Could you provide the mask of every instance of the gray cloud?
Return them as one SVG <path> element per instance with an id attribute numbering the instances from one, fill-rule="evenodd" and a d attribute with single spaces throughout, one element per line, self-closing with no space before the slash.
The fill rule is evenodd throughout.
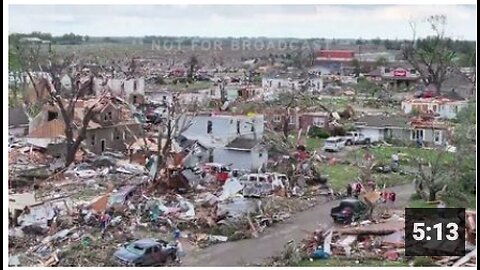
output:
<path id="1" fill-rule="evenodd" d="M 455 5 L 445 6 L 343 5 L 339 6 L 325 5 L 314 6 L 308 5 L 283 5 L 274 6 L 262 5 L 258 6 L 246 5 L 194 5 L 184 6 L 162 5 L 149 6 L 145 5 L 27 5 L 10 5 L 9 10 L 9 32 L 20 32 L 43 31 L 59 35 L 70 32 L 95 36 L 128 36 L 161 35 L 218 36 L 326 37 L 367 38 L 379 37 L 384 38 L 411 38 L 411 33 L 407 21 L 411 19 L 420 20 L 426 16 L 440 13 L 448 16 L 447 35 L 469 39 L 476 39 L 476 6 Z M 428 35 L 428 28 L 419 29 L 419 35 Z"/>

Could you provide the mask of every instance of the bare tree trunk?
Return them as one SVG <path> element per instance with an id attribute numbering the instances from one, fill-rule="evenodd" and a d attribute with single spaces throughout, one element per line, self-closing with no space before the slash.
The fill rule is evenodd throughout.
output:
<path id="1" fill-rule="evenodd" d="M 436 89 L 436 95 L 441 95 L 441 89 L 442 83 L 438 81 L 434 81 L 433 83 Z"/>
<path id="2" fill-rule="evenodd" d="M 285 116 L 284 114 L 282 129 L 285 142 L 286 141 L 288 141 L 289 129 L 289 122 L 290 114 L 288 113 L 288 109 L 287 107 L 287 112 Z"/>
<path id="3" fill-rule="evenodd" d="M 434 201 L 436 200 L 436 196 L 437 192 L 436 190 L 430 189 L 429 192 L 429 201 Z"/>

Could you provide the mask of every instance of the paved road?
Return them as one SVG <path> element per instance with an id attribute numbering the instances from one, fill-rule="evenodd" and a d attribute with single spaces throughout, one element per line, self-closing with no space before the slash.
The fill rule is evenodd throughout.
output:
<path id="1" fill-rule="evenodd" d="M 311 232 L 317 228 L 319 224 L 331 225 L 332 221 L 329 215 L 331 207 L 337 204 L 337 201 L 328 201 L 293 216 L 291 220 L 267 229 L 257 238 L 224 243 L 211 246 L 204 249 L 193 250 L 187 253 L 183 260 L 182 266 L 242 266 L 247 263 L 256 264 L 262 263 L 264 260 L 277 255 L 283 250 L 283 246 L 289 241 L 294 239 L 297 243 L 307 236 L 307 232 Z M 415 191 L 412 183 L 391 188 L 391 190 L 397 193 L 396 208 L 403 208 L 406 204 L 410 196 Z"/>

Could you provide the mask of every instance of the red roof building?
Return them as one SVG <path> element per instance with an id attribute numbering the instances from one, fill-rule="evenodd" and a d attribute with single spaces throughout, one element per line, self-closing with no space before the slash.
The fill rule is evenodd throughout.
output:
<path id="1" fill-rule="evenodd" d="M 346 50 L 320 50 L 317 59 L 320 60 L 341 61 L 351 61 L 354 59 L 354 55 L 355 55 L 354 51 Z"/>

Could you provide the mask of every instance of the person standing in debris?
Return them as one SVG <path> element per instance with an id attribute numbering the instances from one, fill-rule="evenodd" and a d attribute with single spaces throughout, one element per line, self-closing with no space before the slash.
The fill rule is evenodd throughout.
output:
<path id="1" fill-rule="evenodd" d="M 180 264 L 182 263 L 181 257 L 185 256 L 185 251 L 184 253 L 183 247 L 180 240 L 181 233 L 179 229 L 175 229 L 174 232 L 174 238 L 177 250 L 176 251 L 176 262 Z"/>
<path id="2" fill-rule="evenodd" d="M 352 196 L 353 190 L 352 186 L 351 184 L 347 184 L 346 193 L 347 191 L 347 196 L 350 197 Z"/>
<path id="3" fill-rule="evenodd" d="M 361 183 L 358 182 L 356 183 L 355 192 L 357 196 L 361 193 L 362 189 L 362 187 Z"/>
<path id="4" fill-rule="evenodd" d="M 389 192 L 385 191 L 384 190 L 381 194 L 382 199 L 383 203 L 387 204 L 386 203 L 388 202 L 389 196 Z"/>
<path id="5" fill-rule="evenodd" d="M 422 148 L 423 144 L 422 140 L 419 136 L 416 141 L 417 148 Z"/>
<path id="6" fill-rule="evenodd" d="M 111 218 L 109 214 L 105 212 L 104 211 L 100 217 L 101 226 L 102 232 L 102 237 L 103 239 L 106 230 Z"/>
<path id="7" fill-rule="evenodd" d="M 59 207 L 56 205 L 53 209 L 54 215 L 55 217 L 59 216 L 61 211 Z"/>
<path id="8" fill-rule="evenodd" d="M 179 229 L 175 229 L 174 232 L 174 239 L 175 241 L 180 239 L 181 233 Z"/>
<path id="9" fill-rule="evenodd" d="M 399 166 L 399 155 L 398 153 L 394 153 L 394 155 L 393 153 L 391 157 L 392 165 L 391 163 L 392 169 L 397 169 Z"/>
<path id="10" fill-rule="evenodd" d="M 394 205 L 394 203 L 396 199 L 396 193 L 394 192 L 390 192 L 389 196 L 389 200 L 391 203 L 392 208 Z"/>

